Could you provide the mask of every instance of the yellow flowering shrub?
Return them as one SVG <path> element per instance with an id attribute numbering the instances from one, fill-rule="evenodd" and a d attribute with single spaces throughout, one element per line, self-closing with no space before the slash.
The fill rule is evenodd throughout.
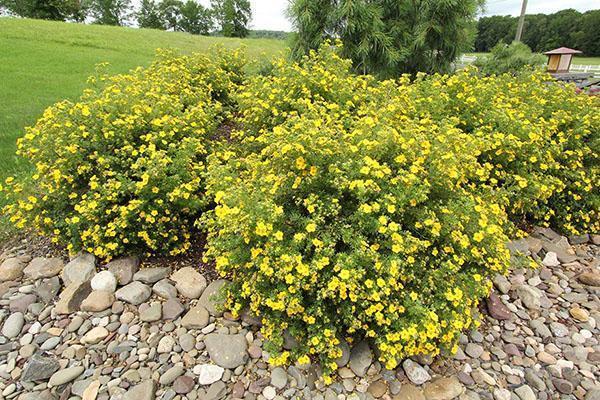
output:
<path id="1" fill-rule="evenodd" d="M 547 74 L 540 72 L 481 77 L 475 69 L 468 69 L 449 76 L 436 75 L 422 78 L 414 85 L 407 87 L 418 108 L 417 116 L 426 116 L 442 121 L 451 116 L 457 118 L 455 126 L 476 137 L 483 143 L 485 149 L 479 157 L 483 170 L 476 184 L 494 192 L 496 197 L 506 205 L 512 220 L 517 222 L 525 219 L 538 224 L 551 225 L 566 233 L 575 234 L 600 231 L 600 191 L 598 187 L 600 180 L 600 97 L 576 94 L 574 86 L 558 84 Z"/>
<path id="2" fill-rule="evenodd" d="M 179 57 L 164 51 L 149 68 L 139 68 L 129 73 L 112 77 L 100 76 L 92 79 L 92 84 L 77 102 L 63 101 L 48 108 L 34 126 L 28 129 L 18 144 L 18 153 L 31 161 L 35 168 L 33 195 L 20 197 L 21 183 L 9 180 L 6 191 L 15 194 L 15 202 L 5 209 L 18 227 L 34 227 L 68 244 L 71 251 L 85 250 L 101 257 L 108 257 L 127 252 L 156 252 L 176 254 L 189 249 L 192 224 L 207 204 L 204 191 L 205 160 L 212 147 L 211 143 L 230 103 L 229 95 L 243 79 L 244 60 L 240 53 L 214 49 L 210 56 L 200 55 Z"/>

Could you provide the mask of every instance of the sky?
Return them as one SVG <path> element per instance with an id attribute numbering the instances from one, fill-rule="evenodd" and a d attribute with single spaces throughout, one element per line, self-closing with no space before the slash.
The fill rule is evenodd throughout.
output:
<path id="1" fill-rule="evenodd" d="M 251 24 L 251 29 L 258 29 L 291 31 L 292 27 L 285 13 L 289 0 L 251 0 L 253 18 Z M 582 12 L 587 10 L 600 8 L 600 0 L 570 0 L 567 2 L 564 0 L 528 0 L 527 14 L 542 13 L 552 13 L 567 8 L 573 8 Z M 488 0 L 483 15 L 511 15 L 515 16 L 520 14 L 521 0 Z M 211 0 L 199 0 L 199 2 L 205 5 L 209 5 Z"/>

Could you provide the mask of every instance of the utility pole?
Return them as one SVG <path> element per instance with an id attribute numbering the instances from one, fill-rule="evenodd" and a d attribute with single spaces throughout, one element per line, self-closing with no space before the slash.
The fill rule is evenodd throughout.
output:
<path id="1" fill-rule="evenodd" d="M 523 0 L 522 4 L 520 17 L 519 20 L 516 34 L 515 39 L 515 41 L 521 41 L 521 38 L 523 30 L 525 16 L 527 5 L 527 0 Z"/>

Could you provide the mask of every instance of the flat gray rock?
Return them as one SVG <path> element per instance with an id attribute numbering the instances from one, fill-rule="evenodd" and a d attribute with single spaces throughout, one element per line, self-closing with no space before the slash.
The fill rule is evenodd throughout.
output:
<path id="1" fill-rule="evenodd" d="M 151 295 L 151 291 L 150 287 L 138 281 L 134 281 L 116 291 L 115 296 L 118 300 L 121 300 L 134 305 L 138 305 L 142 303 L 148 299 Z"/>
<path id="2" fill-rule="evenodd" d="M 95 273 L 95 265 L 96 261 L 95 256 L 89 253 L 83 253 L 72 260 L 64 266 L 61 276 L 65 284 L 68 285 L 74 282 L 84 282 L 90 280 Z"/>
<path id="3" fill-rule="evenodd" d="M 247 349 L 247 343 L 244 335 L 240 334 L 231 335 L 225 334 L 217 334 L 216 333 L 207 335 L 204 341 L 211 359 L 216 364 L 224 368 L 233 369 L 241 365 L 244 365 L 248 358 Z"/>
<path id="4" fill-rule="evenodd" d="M 37 257 L 33 259 L 23 271 L 24 275 L 29 279 L 35 280 L 45 278 L 49 278 L 58 275 L 62 270 L 64 266 L 62 259 L 58 258 L 53 258 Z"/>
<path id="5" fill-rule="evenodd" d="M 145 268 L 140 270 L 134 274 L 133 279 L 134 281 L 138 281 L 142 282 L 146 284 L 153 284 L 159 281 L 168 277 L 170 273 L 170 268 L 166 267 L 156 267 L 154 268 Z"/>
<path id="6" fill-rule="evenodd" d="M 184 267 L 172 274 L 170 279 L 175 282 L 175 286 L 180 294 L 186 298 L 195 299 L 199 298 L 207 285 L 206 279 L 194 267 Z"/>
<path id="7" fill-rule="evenodd" d="M 199 300 L 198 304 L 202 305 L 211 315 L 219 317 L 224 313 L 222 308 L 224 297 L 222 293 L 222 288 L 229 283 L 227 280 L 220 279 L 214 281 L 209 284 L 203 292 Z"/>
<path id="8" fill-rule="evenodd" d="M 373 360 L 373 355 L 369 346 L 366 341 L 362 341 L 352 348 L 350 353 L 349 364 L 350 369 L 359 377 L 364 377 L 367 371 Z"/>
<path id="9" fill-rule="evenodd" d="M 82 303 L 88 296 L 91 292 L 90 281 L 84 282 L 74 282 L 67 286 L 62 292 L 59 297 L 59 301 L 55 304 L 55 312 L 58 314 L 69 314 L 80 310 L 80 307 Z"/>
<path id="10" fill-rule="evenodd" d="M 59 361 L 51 357 L 44 357 L 38 354 L 34 354 L 28 361 L 21 377 L 21 380 L 25 382 L 42 381 L 49 379 L 60 367 Z"/>
<path id="11" fill-rule="evenodd" d="M 24 323 L 24 316 L 22 312 L 17 312 L 10 315 L 4 322 L 2 329 L 2 335 L 10 339 L 17 337 L 20 333 L 23 327 Z"/>
<path id="12" fill-rule="evenodd" d="M 134 274 L 138 271 L 140 262 L 138 257 L 132 256 L 133 257 L 120 258 L 112 261 L 107 264 L 106 268 L 114 274 L 117 279 L 119 285 L 125 285 L 131 282 L 133 279 Z"/>
<path id="13" fill-rule="evenodd" d="M 50 387 L 59 386 L 66 383 L 73 381 L 83 373 L 85 369 L 83 366 L 76 366 L 74 367 L 66 368 L 58 371 L 53 374 L 50 378 L 48 384 Z"/>
<path id="14" fill-rule="evenodd" d="M 155 400 L 156 384 L 153 380 L 146 380 L 141 383 L 137 385 L 130 389 L 123 395 L 122 400 Z"/>

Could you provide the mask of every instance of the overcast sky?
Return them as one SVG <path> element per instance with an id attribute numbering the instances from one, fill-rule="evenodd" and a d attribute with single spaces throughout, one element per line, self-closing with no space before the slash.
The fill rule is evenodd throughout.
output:
<path id="1" fill-rule="evenodd" d="M 251 25 L 251 29 L 262 29 L 291 31 L 291 25 L 286 16 L 285 12 L 289 0 L 250 0 L 252 5 L 253 19 Z M 564 0 L 529 0 L 528 5 L 527 13 L 552 13 L 567 8 L 573 8 L 580 11 L 586 11 L 592 9 L 600 8 L 600 0 L 569 0 L 568 2 Z M 483 15 L 518 15 L 520 12 L 521 0 L 487 0 L 487 4 Z M 200 2 L 206 5 L 210 4 L 210 0 L 200 0 Z"/>

